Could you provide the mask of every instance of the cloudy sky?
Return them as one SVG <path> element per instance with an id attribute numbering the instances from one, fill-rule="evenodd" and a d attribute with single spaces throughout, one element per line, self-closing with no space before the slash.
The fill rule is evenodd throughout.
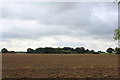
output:
<path id="1" fill-rule="evenodd" d="M 64 47 L 62 46 L 71 47 L 84 47 L 89 49 L 100 50 L 104 51 L 109 47 L 113 47 L 113 48 L 117 46 L 117 41 L 113 41 L 113 34 L 114 29 L 116 29 L 118 25 L 118 19 L 117 21 L 118 16 L 118 12 L 117 5 L 111 2 L 102 2 L 104 3 L 96 2 L 85 2 L 87 3 L 79 2 L 47 2 L 49 3 L 40 2 L 36 3 L 32 2 L 31 3 L 25 2 L 21 3 L 17 3 L 13 2 L 15 3 L 0 3 L 0 31 L 1 35 L 0 48 L 6 47 L 9 50 L 22 51 L 26 51 L 26 49 L 30 47 L 34 49 L 40 47 Z"/>

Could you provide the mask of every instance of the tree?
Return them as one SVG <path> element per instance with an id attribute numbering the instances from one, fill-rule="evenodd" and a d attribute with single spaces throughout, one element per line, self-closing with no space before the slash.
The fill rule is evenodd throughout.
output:
<path id="1" fill-rule="evenodd" d="M 54 48 L 50 47 L 45 47 L 44 49 L 44 53 L 50 54 L 51 53 L 55 53 L 56 52 Z"/>
<path id="2" fill-rule="evenodd" d="M 120 2 L 120 1 L 116 0 L 114 0 L 116 1 L 112 3 L 117 3 L 119 6 Z"/>
<path id="3" fill-rule="evenodd" d="M 60 47 L 56 48 L 56 53 L 61 54 L 62 52 Z"/>
<path id="4" fill-rule="evenodd" d="M 79 48 L 81 49 L 81 53 L 85 53 L 85 48 L 83 47 Z"/>
<path id="5" fill-rule="evenodd" d="M 114 40 L 119 40 L 120 38 L 120 27 L 117 28 L 119 29 L 115 29 L 114 32 Z"/>
<path id="6" fill-rule="evenodd" d="M 91 49 L 90 54 L 92 54 L 96 51 L 92 50 Z"/>
<path id="7" fill-rule="evenodd" d="M 4 48 L 0 51 L 3 53 L 8 53 L 8 50 L 5 48 Z"/>
<path id="8" fill-rule="evenodd" d="M 27 53 L 33 53 L 35 51 L 33 49 L 29 48 L 27 49 Z"/>
<path id="9" fill-rule="evenodd" d="M 87 53 L 85 54 L 90 54 L 90 50 L 88 49 L 87 48 L 85 52 Z"/>
<path id="10" fill-rule="evenodd" d="M 98 51 L 98 53 L 102 53 L 102 51 Z"/>
<path id="11" fill-rule="evenodd" d="M 99 52 L 95 52 L 92 54 L 99 54 Z"/>
<path id="12" fill-rule="evenodd" d="M 117 48 L 116 46 L 115 51 L 116 54 L 120 54 L 120 48 Z"/>
<path id="13" fill-rule="evenodd" d="M 74 49 L 70 47 L 63 47 L 62 50 L 73 51 L 74 51 Z"/>
<path id="14" fill-rule="evenodd" d="M 82 53 L 82 54 L 86 52 L 85 48 L 83 47 L 77 47 L 76 49 L 75 47 L 75 52 L 78 53 Z"/>
<path id="15" fill-rule="evenodd" d="M 114 40 L 119 40 L 120 38 L 120 27 L 117 28 L 119 29 L 115 29 L 114 32 L 114 38 L 113 36 Z M 118 5 L 119 7 L 120 1 L 115 0 L 117 1 L 116 2 Z"/>
<path id="16" fill-rule="evenodd" d="M 37 53 L 41 53 L 41 54 L 45 53 L 45 49 L 40 47 L 38 48 L 36 48 L 34 52 Z"/>
<path id="17" fill-rule="evenodd" d="M 114 49 L 113 48 L 109 48 L 105 51 L 109 53 L 110 53 L 110 54 L 114 52 Z"/>
<path id="18" fill-rule="evenodd" d="M 7 53 L 17 53 L 14 51 L 10 51 Z"/>

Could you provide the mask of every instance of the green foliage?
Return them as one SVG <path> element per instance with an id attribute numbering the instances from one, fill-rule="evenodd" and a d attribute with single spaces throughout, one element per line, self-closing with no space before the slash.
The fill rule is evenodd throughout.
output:
<path id="1" fill-rule="evenodd" d="M 8 53 L 8 50 L 5 48 L 4 48 L 0 51 L 3 53 Z"/>
<path id="2" fill-rule="evenodd" d="M 120 2 L 120 0 L 118 3 L 119 6 Z"/>
<path id="3" fill-rule="evenodd" d="M 108 54 L 110 53 L 102 52 L 99 54 Z"/>
<path id="4" fill-rule="evenodd" d="M 31 53 L 42 54 L 99 54 L 99 52 L 95 52 L 94 50 L 85 49 L 84 47 L 78 47 L 74 49 L 75 48 L 70 47 L 66 47 L 60 48 L 61 47 L 56 48 L 48 47 L 43 48 L 39 47 L 41 48 L 37 48 L 34 50 L 30 48 L 27 49 L 27 53 Z"/>
<path id="5" fill-rule="evenodd" d="M 110 53 L 110 54 L 114 52 L 114 49 L 113 48 L 109 48 L 105 51 L 109 53 Z"/>
<path id="6" fill-rule="evenodd" d="M 119 29 L 115 29 L 114 32 L 114 38 L 113 36 L 114 40 L 120 40 L 120 27 L 117 28 Z M 120 3 L 120 1 L 118 1 L 118 6 Z"/>
<path id="7" fill-rule="evenodd" d="M 10 51 L 7 53 L 17 53 L 14 51 Z"/>
<path id="8" fill-rule="evenodd" d="M 86 51 L 84 47 L 77 47 L 76 49 L 75 47 L 75 52 L 78 53 L 84 53 L 89 52 L 88 48 Z"/>
<path id="9" fill-rule="evenodd" d="M 120 48 L 117 48 L 116 46 L 115 51 L 116 54 L 120 54 Z"/>
<path id="10" fill-rule="evenodd" d="M 86 49 L 83 47 L 71 48 L 73 47 L 62 47 L 64 48 L 57 47 L 59 48 L 45 47 L 46 48 L 39 47 L 41 48 L 36 48 L 35 50 L 31 48 L 28 48 L 26 52 L 21 52 L 23 51 L 17 52 L 13 51 L 9 51 L 5 48 L 4 48 L 0 51 L 3 53 L 10 53 L 8 54 L 12 53 L 21 54 L 27 54 L 25 53 L 30 54 L 120 54 L 120 48 L 118 48 L 116 47 L 115 49 L 111 48 L 109 48 L 105 51 L 107 52 L 99 51 L 97 52 L 93 50 Z"/>
<path id="11" fill-rule="evenodd" d="M 33 49 L 29 48 L 27 49 L 27 53 L 33 53 L 35 51 Z"/>
<path id="12" fill-rule="evenodd" d="M 115 29 L 114 32 L 114 40 L 120 40 L 120 27 L 117 28 L 119 29 Z"/>

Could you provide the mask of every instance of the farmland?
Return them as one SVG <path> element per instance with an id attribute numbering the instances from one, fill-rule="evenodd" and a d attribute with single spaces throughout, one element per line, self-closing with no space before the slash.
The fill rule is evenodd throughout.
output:
<path id="1" fill-rule="evenodd" d="M 102 54 L 2 54 L 3 65 L 2 66 L 3 73 L 2 74 L 4 80 L 6 80 L 10 78 L 18 79 L 23 78 L 33 78 L 31 79 L 38 78 L 117 78 L 118 76 L 118 55 Z"/>

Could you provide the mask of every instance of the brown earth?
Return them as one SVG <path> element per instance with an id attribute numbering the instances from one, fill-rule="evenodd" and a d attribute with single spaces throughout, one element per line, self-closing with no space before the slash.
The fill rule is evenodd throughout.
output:
<path id="1" fill-rule="evenodd" d="M 3 79 L 12 78 L 18 79 L 23 78 L 59 78 L 118 78 L 118 55 L 100 54 L 3 54 L 2 57 L 2 63 L 3 61 L 2 70 L 2 75 Z"/>

